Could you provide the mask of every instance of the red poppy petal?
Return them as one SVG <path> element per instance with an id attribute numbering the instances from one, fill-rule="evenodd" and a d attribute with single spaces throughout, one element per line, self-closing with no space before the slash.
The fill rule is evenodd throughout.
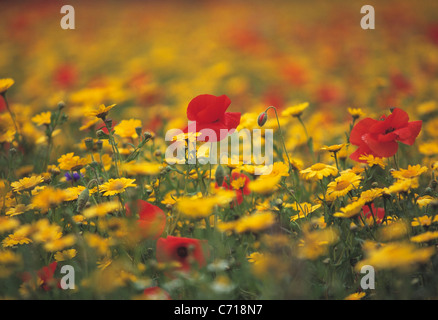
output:
<path id="1" fill-rule="evenodd" d="M 194 121 L 201 123 L 209 123 L 214 122 L 220 119 L 223 115 L 231 103 L 231 100 L 225 95 L 220 96 L 218 97 L 213 95 L 207 94 L 203 94 L 198 96 L 191 100 L 188 106 L 187 111 L 187 116 L 189 120 Z"/>
<path id="2" fill-rule="evenodd" d="M 390 157 L 394 155 L 397 151 L 398 149 L 398 143 L 395 141 L 390 141 L 384 142 L 376 140 L 372 135 L 368 134 L 367 134 L 363 136 L 364 140 L 364 141 L 367 145 L 372 151 L 375 156 L 380 157 Z"/>
<path id="3" fill-rule="evenodd" d="M 224 117 L 218 121 L 210 123 L 204 123 L 196 122 L 196 132 L 201 132 L 202 134 L 196 139 L 199 141 L 203 141 L 216 142 L 222 140 L 226 138 L 228 134 L 232 134 L 236 128 L 239 124 L 241 115 L 240 113 L 225 113 Z M 184 132 L 188 132 L 188 126 L 182 131 Z"/>
<path id="4" fill-rule="evenodd" d="M 401 129 L 396 130 L 394 133 L 396 133 L 398 137 L 398 139 L 397 140 L 405 144 L 409 145 L 413 145 L 422 128 L 422 122 L 420 119 L 419 121 L 415 121 L 409 122 L 407 126 Z"/>
<path id="5" fill-rule="evenodd" d="M 366 160 L 359 160 L 360 156 L 365 155 L 375 155 L 371 150 L 366 144 L 363 143 L 356 149 L 357 150 L 350 155 L 350 159 L 355 160 L 353 161 L 359 162 L 366 163 Z"/>
<path id="6" fill-rule="evenodd" d="M 382 134 L 386 134 L 386 131 L 389 130 L 394 131 L 394 129 L 402 128 L 402 127 L 406 126 L 409 120 L 409 116 L 406 112 L 399 108 L 395 108 L 391 114 L 387 117 L 386 117 L 384 121 L 379 121 L 369 128 L 369 132 L 372 133 Z"/>
<path id="7" fill-rule="evenodd" d="M 357 123 L 353 128 L 350 135 L 350 143 L 357 146 L 363 144 L 362 136 L 366 133 L 368 132 L 369 128 L 373 125 L 378 122 L 378 121 L 371 118 L 365 118 Z"/>

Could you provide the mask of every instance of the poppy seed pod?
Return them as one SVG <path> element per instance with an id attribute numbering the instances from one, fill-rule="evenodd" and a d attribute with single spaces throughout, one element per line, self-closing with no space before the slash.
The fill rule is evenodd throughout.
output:
<path id="1" fill-rule="evenodd" d="M 268 116 L 267 117 L 267 112 L 265 111 L 266 112 L 262 112 L 258 117 L 257 122 L 260 127 L 261 127 L 266 123 Z"/>

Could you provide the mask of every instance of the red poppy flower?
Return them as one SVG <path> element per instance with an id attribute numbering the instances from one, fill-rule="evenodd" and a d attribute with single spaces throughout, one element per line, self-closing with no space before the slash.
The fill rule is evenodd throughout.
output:
<path id="1" fill-rule="evenodd" d="M 236 192 L 236 198 L 237 204 L 241 204 L 243 201 L 243 195 L 249 195 L 251 192 L 248 185 L 250 181 L 249 177 L 242 173 L 236 172 L 238 171 L 233 171 L 231 175 L 231 179 L 228 175 L 224 180 L 222 186 L 223 187 L 228 190 L 235 190 Z M 243 186 L 237 189 L 235 189 L 232 183 L 234 181 L 239 179 L 243 179 Z M 216 188 L 218 188 L 218 186 L 216 183 Z"/>
<path id="2" fill-rule="evenodd" d="M 364 162 L 363 160 L 359 160 L 360 155 L 373 155 L 376 157 L 390 157 L 396 154 L 398 147 L 398 141 L 411 146 L 420 132 L 422 125 L 422 121 L 413 121 L 409 122 L 409 117 L 407 113 L 401 109 L 395 108 L 389 116 L 382 116 L 380 120 L 375 120 L 370 118 L 366 118 L 358 122 L 351 131 L 350 142 L 359 148 L 349 156 L 353 161 Z"/>
<path id="3" fill-rule="evenodd" d="M 135 202 L 129 204 L 125 204 L 125 207 L 127 216 L 132 216 L 132 210 L 138 213 L 139 217 L 137 221 L 139 226 L 141 236 L 146 239 L 157 239 L 163 232 L 165 228 L 166 222 L 166 216 L 164 212 L 157 206 L 153 205 L 146 201 L 140 199 Z"/>
<path id="4" fill-rule="evenodd" d="M 375 218 L 377 224 L 381 224 L 385 216 L 385 212 L 384 208 L 375 208 L 374 204 L 372 202 L 371 206 L 372 210 L 372 214 L 368 205 L 363 206 L 362 209 L 362 216 L 366 219 L 373 219 L 372 216 L 373 213 L 374 215 L 374 220 Z"/>
<path id="5" fill-rule="evenodd" d="M 196 128 L 196 132 L 200 132 L 204 129 L 211 129 L 216 135 L 215 137 L 209 136 L 207 132 L 203 132 L 203 134 L 196 139 L 199 141 L 206 141 L 215 142 L 224 139 L 228 134 L 233 132 L 240 123 L 241 112 L 226 112 L 226 111 L 231 103 L 231 101 L 226 95 L 216 96 L 208 94 L 202 94 L 191 100 L 187 109 L 187 114 L 188 120 L 195 122 Z M 189 131 L 189 127 L 186 127 L 183 131 L 187 133 Z M 190 132 L 192 131 L 190 127 Z"/>
<path id="6" fill-rule="evenodd" d="M 189 271 L 194 263 L 201 267 L 206 266 L 206 241 L 190 238 L 169 236 L 166 238 L 159 238 L 156 245 L 156 258 L 158 262 L 179 262 L 181 265 L 180 270 L 185 271 Z"/>
<path id="7" fill-rule="evenodd" d="M 57 262 L 55 261 L 53 262 L 47 266 L 45 266 L 36 272 L 38 279 L 41 280 L 41 288 L 47 291 L 56 286 L 60 289 L 60 280 L 54 278 L 55 271 L 57 266 Z M 25 282 L 31 281 L 32 277 L 32 274 L 28 272 L 24 272 L 22 275 L 22 280 Z"/>
<path id="8" fill-rule="evenodd" d="M 144 292 L 143 292 L 146 299 L 147 300 L 172 300 L 171 297 L 168 292 L 161 288 L 156 286 L 152 287 L 150 287 L 145 289 Z"/>

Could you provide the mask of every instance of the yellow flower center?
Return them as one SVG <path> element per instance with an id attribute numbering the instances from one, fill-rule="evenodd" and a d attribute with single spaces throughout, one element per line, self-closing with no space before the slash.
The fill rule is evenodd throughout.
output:
<path id="1" fill-rule="evenodd" d="M 341 181 L 339 181 L 336 185 L 335 189 L 338 191 L 346 189 L 350 184 L 350 182 L 345 180 Z"/>
<path id="2" fill-rule="evenodd" d="M 325 169 L 326 167 L 326 165 L 321 163 L 318 163 L 313 165 L 312 164 L 311 169 L 315 171 L 319 171 Z"/>

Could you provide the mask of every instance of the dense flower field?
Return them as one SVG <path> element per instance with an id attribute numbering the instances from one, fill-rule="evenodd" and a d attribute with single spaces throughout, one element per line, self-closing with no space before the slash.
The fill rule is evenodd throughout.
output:
<path id="1" fill-rule="evenodd" d="M 1 3 L 0 49 L 0 298 L 8 299 L 434 299 L 438 297 L 438 95 L 438 4 L 425 1 L 386 1 L 375 5 L 376 30 L 360 29 L 360 3 L 349 2 L 237 1 L 114 2 L 75 1 L 76 30 L 63 30 L 60 26 L 60 2 L 40 1 Z M 200 162 L 202 145 L 227 139 L 219 130 L 274 130 L 273 163 L 266 166 L 228 157 L 221 165 Z M 182 164 L 166 157 L 166 150 L 175 143 L 194 144 L 195 153 L 184 153 Z M 373 267 L 375 281 L 371 287 L 361 287 L 363 265 Z M 219 135 L 213 140 L 187 129 L 189 121 L 195 121 L 198 130 L 209 128 Z M 174 128 L 183 132 L 169 139 L 165 134 Z M 254 142 L 239 145 L 241 151 L 256 146 Z M 67 287 L 63 277 L 74 274 Z"/>

